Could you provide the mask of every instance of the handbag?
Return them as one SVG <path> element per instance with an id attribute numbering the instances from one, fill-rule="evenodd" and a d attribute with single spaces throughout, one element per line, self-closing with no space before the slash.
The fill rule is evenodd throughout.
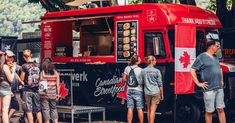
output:
<path id="1" fill-rule="evenodd" d="M 41 95 L 45 95 L 48 88 L 48 85 L 47 80 L 40 80 L 39 83 L 39 94 Z"/>

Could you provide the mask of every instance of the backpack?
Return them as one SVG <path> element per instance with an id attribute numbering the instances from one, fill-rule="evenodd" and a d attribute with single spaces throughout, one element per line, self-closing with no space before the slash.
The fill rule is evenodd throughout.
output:
<path id="1" fill-rule="evenodd" d="M 130 66 L 131 69 L 127 78 L 127 85 L 130 87 L 137 87 L 138 85 L 138 81 L 134 72 L 135 67 L 133 70 Z"/>

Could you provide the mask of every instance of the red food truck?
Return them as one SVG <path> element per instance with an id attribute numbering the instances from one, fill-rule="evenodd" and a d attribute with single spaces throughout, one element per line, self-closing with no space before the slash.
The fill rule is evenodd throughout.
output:
<path id="1" fill-rule="evenodd" d="M 163 78 L 165 100 L 161 102 L 157 111 L 162 114 L 168 114 L 174 111 L 174 105 L 176 105 L 176 115 L 178 123 L 187 123 L 198 122 L 204 108 L 200 89 L 196 88 L 194 93 L 190 94 L 183 94 L 177 95 L 177 104 L 174 100 L 175 95 L 174 91 L 175 85 L 174 81 L 175 71 L 175 37 L 180 36 L 190 36 L 186 33 L 174 33 L 177 31 L 175 27 L 179 25 L 191 25 L 195 32 L 196 48 L 196 56 L 204 51 L 206 42 L 208 37 L 212 37 L 219 38 L 218 30 L 222 27 L 220 22 L 214 13 L 194 6 L 174 4 L 137 4 L 135 5 L 115 6 L 99 8 L 95 8 L 55 12 L 49 12 L 43 15 L 41 24 L 42 36 L 42 58 L 49 57 L 53 59 L 58 69 L 72 69 L 76 70 L 72 73 L 73 83 L 73 100 L 75 105 L 81 105 L 104 106 L 107 110 L 126 111 L 126 107 L 123 99 L 125 99 L 126 85 L 121 78 L 123 72 L 131 56 L 136 52 L 145 63 L 144 56 L 153 55 L 157 58 L 157 63 L 156 67 L 161 70 Z M 234 66 L 227 64 L 222 64 L 225 80 L 225 99 L 228 106 L 235 98 L 235 71 Z M 143 62 L 140 67 L 145 67 Z M 78 37 L 77 41 L 73 37 Z M 65 72 L 63 74 L 70 74 Z"/>

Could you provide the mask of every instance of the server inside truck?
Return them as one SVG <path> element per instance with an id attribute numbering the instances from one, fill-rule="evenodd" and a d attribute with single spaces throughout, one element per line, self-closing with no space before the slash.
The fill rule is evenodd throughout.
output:
<path id="1" fill-rule="evenodd" d="M 113 45 L 114 41 L 113 43 L 114 36 L 113 38 L 114 26 L 114 22 L 113 17 L 106 17 L 102 18 L 88 19 L 80 21 L 80 25 L 76 25 L 79 26 L 80 26 L 80 30 L 81 44 L 81 53 L 84 55 L 87 51 L 89 52 L 88 56 L 109 56 L 114 55 L 113 52 L 114 52 Z"/>

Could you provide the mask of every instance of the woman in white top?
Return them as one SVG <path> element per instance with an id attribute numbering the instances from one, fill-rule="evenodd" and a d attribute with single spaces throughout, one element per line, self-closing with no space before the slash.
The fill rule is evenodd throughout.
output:
<path id="1" fill-rule="evenodd" d="M 127 94 L 127 106 L 128 110 L 127 115 L 127 119 L 128 123 L 132 123 L 134 106 L 135 104 L 137 109 L 139 121 L 141 123 L 143 123 L 144 119 L 143 110 L 142 110 L 144 106 L 143 95 L 142 81 L 141 76 L 141 71 L 142 69 L 138 66 L 141 62 L 141 60 L 139 56 L 137 55 L 133 55 L 130 60 L 130 61 L 129 65 L 125 68 L 122 79 L 126 82 L 128 87 Z M 127 77 L 129 77 L 132 69 L 134 70 L 135 78 L 137 79 L 138 83 L 136 86 L 132 86 L 128 85 L 128 81 L 131 80 Z"/>

